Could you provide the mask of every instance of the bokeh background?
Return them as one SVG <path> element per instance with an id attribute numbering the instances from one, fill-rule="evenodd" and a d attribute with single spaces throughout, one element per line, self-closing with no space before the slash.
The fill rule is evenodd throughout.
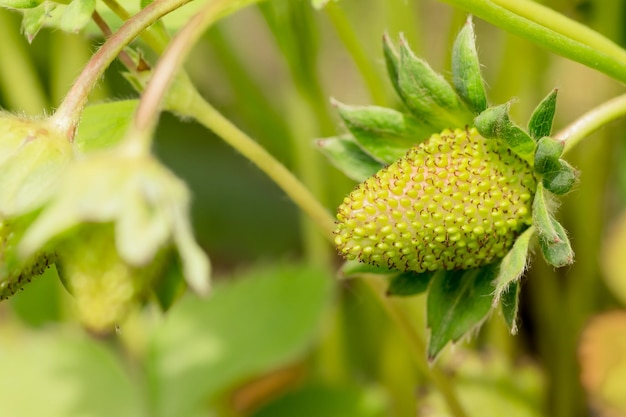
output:
<path id="1" fill-rule="evenodd" d="M 169 317 L 150 303 L 110 338 L 98 339 L 85 335 L 72 317 L 72 301 L 52 270 L 0 307 L 0 416 L 52 415 L 83 416 L 115 415 L 324 416 L 452 416 L 404 337 L 361 281 L 339 281 L 334 275 L 340 261 L 317 229 L 264 173 L 197 123 L 164 113 L 158 131 L 154 152 L 188 183 L 194 197 L 192 212 L 197 238 L 212 260 L 218 291 L 213 302 L 187 301 Z M 520 334 L 509 336 L 501 317 L 494 315 L 472 340 L 447 350 L 437 364 L 456 388 L 469 416 L 626 416 L 626 277 L 621 263 L 626 255 L 626 218 L 622 211 L 626 200 L 625 123 L 613 122 L 588 138 L 567 156 L 581 173 L 579 186 L 564 199 L 558 215 L 569 233 L 577 257 L 574 265 L 557 271 L 546 265 L 538 254 L 523 280 Z M 355 185 L 320 156 L 313 140 L 346 132 L 328 101 L 331 96 L 345 103 L 400 106 L 387 77 L 381 48 L 382 33 L 404 34 L 415 52 L 443 74 L 449 74 L 451 45 L 467 14 L 435 0 L 342 0 L 317 11 L 305 0 L 269 0 L 238 12 L 211 28 L 193 50 L 186 67 L 202 96 L 295 173 L 331 212 Z M 522 125 L 538 102 L 554 87 L 560 89 L 554 131 L 610 98 L 624 93 L 624 86 L 593 70 L 550 53 L 475 18 L 478 48 L 491 104 L 500 104 L 515 96 L 512 117 Z M 20 14 L 0 9 L 0 108 L 29 115 L 51 114 L 102 39 L 92 27 L 77 35 L 44 28 L 30 45 L 20 33 Z M 621 0 L 549 0 L 542 3 L 590 27 L 621 45 L 626 46 L 626 3 Z M 116 61 L 90 99 L 94 103 L 138 97 L 120 74 L 125 69 Z M 426 336 L 423 297 L 394 301 L 409 313 L 424 340 Z M 170 373 L 151 363 L 160 353 L 175 362 L 196 364 L 201 374 Z M 221 335 L 234 344 L 209 367 L 209 335 Z M 158 57 L 140 41 L 136 45 L 153 63 Z M 288 290 L 290 277 L 303 277 L 304 286 Z M 199 336 L 179 330 L 193 322 Z M 272 359 L 262 360 L 264 349 L 277 349 Z M 185 396 L 183 386 L 205 386 Z M 259 279 L 278 288 L 254 287 Z M 182 392 L 167 400 L 178 384 Z M 56 407 L 38 409 L 48 401 Z M 176 401 L 192 404 L 179 409 Z"/>

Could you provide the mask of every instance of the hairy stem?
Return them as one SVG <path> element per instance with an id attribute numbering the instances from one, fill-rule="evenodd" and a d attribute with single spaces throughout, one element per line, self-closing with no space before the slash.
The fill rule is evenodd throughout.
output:
<path id="1" fill-rule="evenodd" d="M 106 69 L 117 56 L 123 48 L 139 35 L 142 31 L 166 14 L 180 7 L 191 0 L 156 0 L 124 23 L 120 29 L 108 39 L 94 55 L 83 70 L 54 115 L 53 120 L 57 127 L 66 134 L 69 140 L 73 140 L 76 128 L 81 114 L 90 93 Z"/>
<path id="2" fill-rule="evenodd" d="M 198 96 L 193 105 L 189 106 L 188 115 L 194 118 L 205 127 L 212 131 L 254 164 L 273 180 L 289 197 L 304 212 L 317 224 L 319 228 L 329 240 L 333 241 L 334 219 L 328 211 L 304 185 L 283 165 L 279 162 L 265 149 L 239 129 L 203 99 Z"/>
<path id="3" fill-rule="evenodd" d="M 154 27 L 150 27 L 139 36 L 157 53 L 162 53 L 167 45 L 167 39 L 160 33 L 156 33 Z M 125 21 L 129 20 L 132 16 L 120 3 L 115 0 L 103 0 L 104 4 L 115 14 L 122 20 Z"/>

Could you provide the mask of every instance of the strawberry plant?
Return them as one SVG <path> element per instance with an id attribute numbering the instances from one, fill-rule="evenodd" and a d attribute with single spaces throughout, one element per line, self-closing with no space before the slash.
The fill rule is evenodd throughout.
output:
<path id="1" fill-rule="evenodd" d="M 623 122 L 626 98 L 619 94 L 626 79 L 622 2 L 536 2 L 529 0 L 360 1 L 344 0 L 160 0 L 136 2 L 113 0 L 0 0 L 0 366 L 0 414 L 14 416 L 356 416 L 610 416 L 626 414 L 624 316 L 626 277 L 620 264 L 625 245 Z"/>

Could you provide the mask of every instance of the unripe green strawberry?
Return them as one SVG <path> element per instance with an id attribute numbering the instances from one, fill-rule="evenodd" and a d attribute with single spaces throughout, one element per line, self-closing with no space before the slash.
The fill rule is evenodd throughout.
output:
<path id="1" fill-rule="evenodd" d="M 37 276 L 42 274 L 55 260 L 54 254 L 42 252 L 36 254 L 30 257 L 25 261 L 17 257 L 16 246 L 24 230 L 24 225 L 19 221 L 11 221 L 5 220 L 0 222 L 0 301 L 7 299 L 13 295 L 33 279 Z"/>
<path id="2" fill-rule="evenodd" d="M 536 183 L 532 169 L 527 163 L 512 153 L 506 145 L 495 139 L 485 139 L 473 128 L 464 130 L 445 130 L 413 148 L 400 160 L 384 168 L 375 175 L 359 185 L 344 201 L 338 209 L 335 243 L 344 257 L 391 269 L 421 272 L 440 269 L 446 270 L 476 268 L 505 256 L 519 234 L 532 223 L 531 206 Z"/>
<path id="3" fill-rule="evenodd" d="M 144 295 L 162 268 L 162 255 L 144 267 L 135 267 L 122 260 L 116 248 L 113 224 L 93 225 L 83 227 L 69 238 L 61 242 L 57 247 L 59 273 L 65 285 L 75 298 L 78 317 L 85 327 L 98 334 L 104 334 L 113 330 L 116 325 L 120 324 L 131 310 L 140 304 Z"/>

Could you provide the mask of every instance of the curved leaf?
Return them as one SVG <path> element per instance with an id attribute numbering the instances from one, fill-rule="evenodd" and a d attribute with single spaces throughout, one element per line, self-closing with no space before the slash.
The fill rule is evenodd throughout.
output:
<path id="1" fill-rule="evenodd" d="M 430 285 L 427 302 L 427 324 L 431 331 L 428 349 L 428 359 L 433 361 L 449 341 L 455 342 L 481 324 L 491 309 L 493 300 L 493 281 L 497 273 L 497 264 L 492 264 L 479 269 L 445 271 L 441 270 L 436 273 Z"/>

